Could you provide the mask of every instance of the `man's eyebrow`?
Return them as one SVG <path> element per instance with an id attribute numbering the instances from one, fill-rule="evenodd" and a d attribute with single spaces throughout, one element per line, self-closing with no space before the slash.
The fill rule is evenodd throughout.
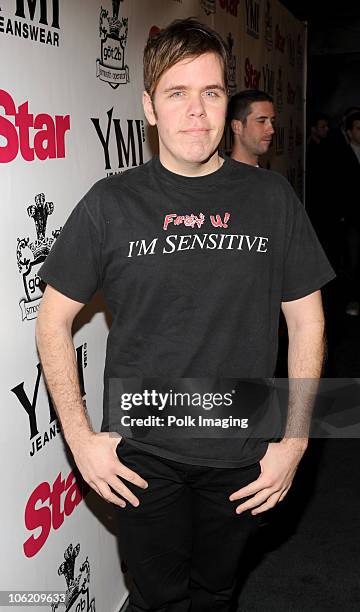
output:
<path id="1" fill-rule="evenodd" d="M 206 85 L 208 86 L 204 87 L 204 90 L 213 89 L 217 89 L 222 91 L 225 92 L 225 87 L 219 84 L 212 84 L 210 85 Z"/>
<path id="2" fill-rule="evenodd" d="M 180 85 L 172 85 L 163 90 L 164 94 L 172 91 L 183 90 L 188 90 L 192 88 L 186 85 L 178 84 Z M 204 90 L 213 90 L 215 89 L 220 90 L 225 93 L 225 87 L 219 84 L 211 84 L 201 88 Z"/>
<path id="3" fill-rule="evenodd" d="M 271 118 L 269 119 L 274 119 L 277 117 L 274 115 L 260 115 L 255 117 L 257 118 L 255 119 L 266 119 Z"/>

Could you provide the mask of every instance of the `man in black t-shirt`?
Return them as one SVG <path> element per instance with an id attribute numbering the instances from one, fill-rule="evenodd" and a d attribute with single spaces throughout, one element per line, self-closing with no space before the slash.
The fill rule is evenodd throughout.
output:
<path id="1" fill-rule="evenodd" d="M 159 155 L 140 167 L 96 183 L 74 209 L 39 274 L 47 285 L 37 323 L 37 340 L 45 376 L 57 410 L 67 442 L 83 478 L 102 497 L 115 505 L 118 516 L 120 550 L 133 578 L 130 596 L 131 611 L 228 611 L 233 592 L 240 556 L 259 515 L 285 498 L 307 444 L 310 395 L 322 368 L 324 324 L 319 288 L 334 276 L 300 202 L 285 179 L 278 175 L 221 157 L 217 151 L 225 123 L 227 100 L 227 50 L 218 33 L 192 19 L 176 21 L 147 41 L 144 57 L 144 112 L 150 124 L 158 127 Z M 203 435 L 199 427 L 194 435 L 169 435 L 159 424 L 143 432 L 138 422 L 129 427 L 120 413 L 157 417 L 173 406 L 174 390 L 202 400 L 199 410 L 207 410 L 211 390 L 212 407 L 232 403 L 233 379 L 242 399 L 255 397 L 256 406 L 264 400 L 263 390 L 253 380 L 272 378 L 276 361 L 278 320 L 281 307 L 289 329 L 289 376 L 295 380 L 308 379 L 309 388 L 299 393 L 298 383 L 293 384 L 285 435 L 279 443 L 269 442 L 270 436 L 236 435 L 241 425 L 221 435 Z M 113 318 L 108 338 L 104 379 L 104 416 L 101 434 L 93 431 L 85 414 L 78 381 L 71 328 L 74 317 L 100 287 Z M 251 423 L 250 400 L 238 409 Z M 116 417 L 129 433 L 121 438 L 108 432 L 119 432 Z M 113 394 L 121 396 L 121 405 L 113 402 Z M 157 388 L 148 389 L 154 379 Z"/>

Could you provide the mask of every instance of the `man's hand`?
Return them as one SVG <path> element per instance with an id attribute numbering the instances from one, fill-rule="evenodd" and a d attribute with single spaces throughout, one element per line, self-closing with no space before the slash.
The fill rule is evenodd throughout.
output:
<path id="1" fill-rule="evenodd" d="M 290 488 L 299 463 L 307 447 L 307 441 L 304 439 L 287 438 L 278 443 L 269 443 L 268 448 L 266 453 L 260 462 L 261 469 L 261 473 L 257 480 L 231 494 L 230 501 L 238 500 L 246 497 L 253 496 L 235 509 L 236 513 L 240 514 L 245 511 L 253 509 L 251 514 L 255 515 L 271 509 L 280 501 L 282 501 Z"/>
<path id="2" fill-rule="evenodd" d="M 140 503 L 138 499 L 126 486 L 121 479 L 124 479 L 146 490 L 148 483 L 135 472 L 128 468 L 123 464 L 119 460 L 116 452 L 116 448 L 121 438 L 116 434 L 111 435 L 107 432 L 97 433 L 89 431 L 82 433 L 72 440 L 70 447 L 77 466 L 84 480 L 102 497 L 107 501 L 115 504 L 121 507 L 126 507 L 126 502 L 119 495 L 128 500 L 133 506 L 137 507 Z M 118 495 L 113 494 L 112 488 Z"/>

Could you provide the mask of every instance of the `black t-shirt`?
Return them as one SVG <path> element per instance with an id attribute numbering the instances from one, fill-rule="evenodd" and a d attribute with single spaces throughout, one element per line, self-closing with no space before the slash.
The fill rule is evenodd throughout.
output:
<path id="1" fill-rule="evenodd" d="M 257 379 L 273 377 L 277 354 L 280 302 L 298 299 L 318 289 L 335 276 L 323 252 L 302 205 L 286 180 L 278 174 L 226 159 L 220 169 L 206 176 L 186 177 L 170 172 L 155 157 L 144 165 L 96 183 L 74 209 L 39 273 L 42 279 L 70 298 L 86 304 L 100 287 L 113 319 L 107 342 L 105 371 L 103 431 L 109 429 L 108 381 L 112 379 L 158 378 L 162 380 L 216 378 Z M 128 439 L 131 443 L 150 452 L 182 462 L 221 467 L 233 467 L 252 464 L 266 453 L 267 440 L 251 437 L 238 439 L 162 438 L 157 429 L 157 439 Z"/>

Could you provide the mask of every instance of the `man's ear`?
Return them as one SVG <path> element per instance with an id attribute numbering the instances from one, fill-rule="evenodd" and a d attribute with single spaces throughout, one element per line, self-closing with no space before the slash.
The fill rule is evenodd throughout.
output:
<path id="1" fill-rule="evenodd" d="M 243 129 L 243 124 L 240 120 L 234 119 L 231 122 L 231 128 L 234 134 L 241 135 L 242 135 Z"/>
<path id="2" fill-rule="evenodd" d="M 156 116 L 151 98 L 148 92 L 144 91 L 142 100 L 144 112 L 145 115 L 147 120 L 151 126 L 155 126 L 156 124 Z"/>

